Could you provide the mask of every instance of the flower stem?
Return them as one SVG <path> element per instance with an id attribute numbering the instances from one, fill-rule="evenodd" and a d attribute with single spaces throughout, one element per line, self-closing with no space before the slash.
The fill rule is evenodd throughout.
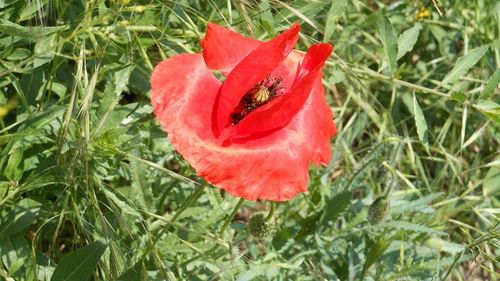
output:
<path id="1" fill-rule="evenodd" d="M 226 229 L 229 225 L 240 208 L 244 202 L 245 200 L 242 198 L 240 198 L 240 199 L 227 219 L 224 224 L 221 228 L 219 232 L 219 236 L 222 236 Z"/>
<path id="2" fill-rule="evenodd" d="M 160 237 L 164 232 L 168 231 L 170 227 L 174 224 L 180 215 L 186 210 L 193 205 L 196 200 L 202 195 L 204 188 L 205 185 L 203 183 L 200 187 L 196 188 L 196 190 L 191 194 L 189 196 L 186 200 L 186 203 L 181 206 L 175 213 L 173 216 L 167 223 L 160 231 L 156 237 Z M 162 216 L 164 217 L 169 213 L 167 213 Z"/>
<path id="3" fill-rule="evenodd" d="M 182 213 L 194 204 L 199 197 L 203 194 L 204 188 L 206 184 L 202 184 L 186 199 L 186 203 L 181 206 L 175 213 L 171 219 L 167 221 L 166 225 L 160 228 L 157 234 L 153 235 L 148 245 L 153 252 L 156 260 L 161 260 L 161 258 L 156 256 L 158 255 L 155 246 L 158 241 L 164 233 L 169 231 L 170 228 L 176 221 Z M 152 234 L 158 227 L 153 226 L 150 231 Z M 164 217 L 167 216 L 168 212 L 162 216 Z M 147 252 L 146 250 L 144 256 Z"/>
<path id="4" fill-rule="evenodd" d="M 202 185 L 198 188 L 188 197 L 187 202 L 187 203 L 182 205 L 179 209 L 174 215 L 170 221 L 170 225 L 172 225 L 185 210 L 193 205 L 196 200 L 201 196 L 205 185 Z"/>
<path id="5" fill-rule="evenodd" d="M 245 200 L 241 198 L 236 205 L 231 213 L 226 220 L 224 224 L 219 231 L 219 237 L 221 237 L 240 208 L 243 204 Z M 193 257 L 183 262 L 182 262 L 180 266 L 183 266 L 188 264 L 206 255 L 208 255 L 212 253 L 218 249 L 221 245 L 222 244 L 217 244 L 203 253 Z"/>
<path id="6" fill-rule="evenodd" d="M 271 220 L 274 214 L 276 207 L 276 202 L 271 202 L 271 206 L 270 210 L 268 214 L 264 220 L 266 221 L 264 222 L 267 222 Z"/>

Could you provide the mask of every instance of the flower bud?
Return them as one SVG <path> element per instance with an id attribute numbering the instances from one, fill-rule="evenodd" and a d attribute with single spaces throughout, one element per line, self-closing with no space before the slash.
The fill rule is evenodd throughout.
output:
<path id="1" fill-rule="evenodd" d="M 272 228 L 265 220 L 264 214 L 260 213 L 258 213 L 251 217 L 248 223 L 248 226 L 251 234 L 255 237 L 259 239 L 263 238 L 267 236 L 272 233 Z"/>
<path id="2" fill-rule="evenodd" d="M 389 203 L 386 196 L 381 196 L 376 199 L 370 206 L 368 210 L 368 221 L 372 224 L 374 225 L 379 223 L 384 219 L 387 214 L 389 210 Z"/>

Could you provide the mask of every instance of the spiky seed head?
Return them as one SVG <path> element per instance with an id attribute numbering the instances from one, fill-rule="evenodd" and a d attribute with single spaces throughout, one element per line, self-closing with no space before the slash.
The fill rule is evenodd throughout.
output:
<path id="1" fill-rule="evenodd" d="M 259 239 L 261 239 L 267 236 L 272 233 L 272 228 L 265 220 L 264 214 L 260 213 L 253 215 L 250 219 L 248 223 L 248 226 L 251 234 L 255 237 Z"/>
<path id="2" fill-rule="evenodd" d="M 376 199 L 370 206 L 368 210 L 368 220 L 370 223 L 374 225 L 380 223 L 384 219 L 387 214 L 389 210 L 389 204 L 387 200 L 386 196 L 381 196 Z"/>

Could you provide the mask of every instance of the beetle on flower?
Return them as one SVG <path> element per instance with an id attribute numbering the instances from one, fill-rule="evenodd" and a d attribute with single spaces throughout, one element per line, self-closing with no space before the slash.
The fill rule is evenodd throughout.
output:
<path id="1" fill-rule="evenodd" d="M 151 80 L 151 100 L 157 118 L 167 133 L 172 144 L 195 169 L 200 177 L 235 196 L 251 200 L 262 199 L 276 201 L 284 201 L 307 189 L 309 164 L 327 164 L 330 159 L 330 138 L 337 133 L 331 111 L 326 102 L 321 81 L 322 73 L 321 69 L 333 49 L 329 44 L 312 45 L 305 55 L 293 50 L 300 30 L 299 24 L 295 24 L 272 40 L 263 42 L 246 37 L 218 25 L 209 22 L 205 38 L 201 42 L 202 54 L 183 54 L 174 56 L 162 62 L 154 69 Z M 211 71 L 220 71 L 226 78 L 222 84 Z"/>

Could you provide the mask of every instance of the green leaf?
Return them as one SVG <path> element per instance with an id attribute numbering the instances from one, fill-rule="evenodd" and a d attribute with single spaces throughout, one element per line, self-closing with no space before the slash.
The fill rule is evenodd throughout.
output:
<path id="1" fill-rule="evenodd" d="M 9 186 L 10 186 L 10 182 L 6 181 L 1 181 L 0 184 L 0 198 L 2 198 L 7 195 Z"/>
<path id="2" fill-rule="evenodd" d="M 10 237 L 2 240 L 0 240 L 0 255 L 1 259 L 0 264 L 2 263 L 11 271 L 12 277 L 16 277 L 15 280 L 36 280 L 34 271 L 35 267 L 35 263 L 31 247 L 26 240 L 23 235 L 14 235 Z M 19 260 L 22 260 L 23 262 L 21 266 L 19 264 Z"/>
<path id="3" fill-rule="evenodd" d="M 8 60 L 14 60 L 12 61 L 22 60 L 27 58 L 31 55 L 31 51 L 29 49 L 21 48 L 17 48 L 10 54 L 7 57 Z"/>
<path id="4" fill-rule="evenodd" d="M 23 157 L 23 149 L 21 148 L 22 149 L 17 149 L 12 152 L 9 157 L 9 158 L 4 174 L 7 179 L 12 180 L 20 180 L 22 176 L 24 171 L 22 163 Z"/>
<path id="5" fill-rule="evenodd" d="M 438 238 L 433 237 L 425 241 L 425 245 L 436 250 L 446 252 L 452 254 L 457 254 L 462 252 L 465 248 L 465 246 L 463 245 L 451 242 Z"/>
<path id="6" fill-rule="evenodd" d="M 316 229 L 319 222 L 323 225 L 325 225 L 332 221 L 335 222 L 343 211 L 351 204 L 352 192 L 348 191 L 345 191 L 329 199 L 327 205 L 325 209 L 322 213 L 314 213 L 305 218 L 301 224 L 301 227 L 294 237 L 295 240 L 299 240 L 306 236 L 310 234 Z"/>
<path id="7" fill-rule="evenodd" d="M 50 35 L 45 37 L 38 42 L 37 42 L 35 46 L 34 51 L 37 56 L 34 60 L 34 68 L 36 68 L 40 66 L 53 60 L 55 56 L 57 49 L 57 38 L 58 38 L 57 34 L 52 34 Z"/>
<path id="8" fill-rule="evenodd" d="M 442 82 L 443 84 L 456 82 L 459 78 L 466 74 L 469 70 L 471 68 L 481 59 L 488 49 L 490 45 L 485 45 L 471 50 L 464 56 L 459 58 L 456 63 L 454 67 L 445 77 Z"/>
<path id="9" fill-rule="evenodd" d="M 500 81 L 500 68 L 494 72 L 488 80 L 488 81 L 485 87 L 479 97 L 480 100 L 483 100 L 489 98 L 494 92 L 498 88 Z"/>
<path id="10" fill-rule="evenodd" d="M 380 258 L 387 249 L 389 246 L 393 238 L 391 237 L 386 240 L 382 238 L 386 235 L 382 235 L 375 241 L 371 241 L 367 243 L 366 254 L 366 259 L 363 267 L 362 276 L 363 277 L 368 269 Z M 360 279 L 363 280 L 363 278 Z"/>
<path id="11" fill-rule="evenodd" d="M 14 275 L 19 269 L 21 269 L 25 261 L 23 258 L 19 258 L 12 262 L 8 270 L 10 276 Z"/>
<path id="12" fill-rule="evenodd" d="M 296 233 L 294 237 L 296 241 L 300 240 L 307 235 L 311 234 L 316 228 L 318 222 L 320 218 L 320 214 L 319 213 L 315 213 L 315 214 L 310 215 L 306 218 L 300 223 L 301 227 Z"/>
<path id="13" fill-rule="evenodd" d="M 467 98 L 467 95 L 463 94 L 465 93 L 459 92 L 453 92 L 451 95 L 451 99 L 455 100 L 456 101 L 461 104 L 463 104 Z"/>
<path id="14" fill-rule="evenodd" d="M 447 233 L 442 231 L 436 230 L 429 227 L 405 221 L 398 221 L 394 220 L 394 221 L 383 222 L 377 225 L 376 228 L 382 229 L 387 228 L 392 228 L 402 230 L 415 232 L 432 234 L 445 236 Z"/>
<path id="15" fill-rule="evenodd" d="M 144 280 L 143 267 L 141 260 L 140 262 L 136 263 L 133 267 L 129 269 L 125 272 L 119 277 L 118 276 L 118 281 L 127 281 Z"/>
<path id="16" fill-rule="evenodd" d="M 20 16 L 19 17 L 19 21 L 25 21 L 30 19 L 36 16 L 36 13 L 41 9 L 40 13 L 44 13 L 43 12 L 43 7 L 47 4 L 48 0 L 38 0 L 36 1 L 27 1 L 27 5 L 26 6 L 22 11 Z"/>
<path id="17" fill-rule="evenodd" d="M 496 123 L 500 123 L 500 105 L 492 101 L 486 100 L 480 100 L 475 106 L 475 108 L 488 117 Z"/>
<path id="18" fill-rule="evenodd" d="M 351 191 L 345 191 L 338 194 L 328 200 L 327 205 L 323 213 L 321 220 L 321 224 L 326 224 L 330 222 L 335 223 L 338 218 L 341 214 L 343 212 L 349 207 L 351 203 L 352 193 Z"/>
<path id="19" fill-rule="evenodd" d="M 500 193 L 500 185 L 498 184 L 500 181 L 500 165 L 496 165 L 498 166 L 492 166 L 488 171 L 485 176 L 482 184 L 483 186 L 483 191 L 485 195 L 485 196 L 489 196 L 490 198 L 494 198 L 493 197 L 497 198 Z M 496 162 L 500 162 L 500 157 L 497 157 Z"/>
<path id="20" fill-rule="evenodd" d="M 346 77 L 344 72 L 340 70 L 332 70 L 331 75 L 332 76 L 328 79 L 328 83 L 331 85 L 332 84 L 338 84 L 346 80 Z"/>
<path id="21" fill-rule="evenodd" d="M 385 56 L 390 68 L 392 74 L 396 69 L 396 63 L 398 51 L 397 37 L 393 26 L 387 17 L 384 17 L 383 23 L 380 26 L 380 34 L 384 48 Z"/>
<path id="22" fill-rule="evenodd" d="M 427 150 L 428 150 L 428 129 L 426 121 L 423 112 L 420 107 L 417 101 L 415 94 L 413 96 L 413 111 L 417 129 L 417 133 L 419 140 L 423 143 Z"/>
<path id="23" fill-rule="evenodd" d="M 273 15 L 270 4 L 267 0 L 263 0 L 260 4 L 260 8 L 262 11 L 262 13 L 260 17 L 261 22 L 266 31 L 272 36 L 274 36 L 275 32 L 274 27 L 275 25 Z"/>
<path id="24" fill-rule="evenodd" d="M 98 123 L 95 129 L 94 133 L 104 132 L 110 128 L 115 128 L 131 111 L 122 107 L 115 108 L 119 101 L 122 93 L 125 89 L 128 83 L 133 67 L 131 66 L 127 66 L 123 68 L 115 71 L 112 79 L 107 81 L 105 90 L 99 107 L 97 112 Z"/>
<path id="25" fill-rule="evenodd" d="M 67 89 L 65 85 L 57 82 L 49 81 L 51 80 L 46 80 L 43 87 L 42 86 L 40 90 L 46 89 L 44 90 L 49 91 L 51 91 L 61 98 L 65 98 L 64 97 L 67 92 Z M 39 93 L 38 96 L 41 96 L 41 93 Z"/>
<path id="26" fill-rule="evenodd" d="M 396 214 L 400 214 L 406 212 L 420 212 L 429 213 L 434 211 L 434 209 L 433 208 L 429 206 L 431 202 L 442 195 L 441 193 L 432 193 L 430 194 L 418 199 L 410 201 L 402 200 L 401 203 L 391 208 L 391 213 Z"/>
<path id="27" fill-rule="evenodd" d="M 108 199 L 112 201 L 122 213 L 122 215 L 131 215 L 137 218 L 141 218 L 142 217 L 140 213 L 133 208 L 126 202 L 119 198 L 116 194 L 111 191 L 107 189 L 103 189 L 105 194 L 108 198 Z"/>
<path id="28" fill-rule="evenodd" d="M 0 19 L 0 33 L 4 33 L 9 35 L 37 40 L 54 33 L 63 30 L 67 29 L 67 26 L 47 27 L 25 27 L 14 23 L 4 19 Z"/>
<path id="29" fill-rule="evenodd" d="M 397 40 L 398 46 L 397 59 L 399 59 L 403 57 L 406 53 L 410 52 L 413 48 L 418 39 L 419 33 L 422 28 L 422 27 L 418 22 L 416 25 L 409 29 L 405 31 L 398 37 L 398 42 Z"/>
<path id="30" fill-rule="evenodd" d="M 346 10 L 348 4 L 348 0 L 333 0 L 328 13 L 325 26 L 325 30 L 323 42 L 329 42 L 335 30 L 336 24 L 338 20 Z"/>
<path id="31" fill-rule="evenodd" d="M 100 258 L 106 249 L 107 247 L 102 241 L 96 241 L 95 242 L 74 251 L 62 257 L 62 258 L 55 270 L 51 279 L 53 281 L 84 281 L 88 280 L 95 269 Z"/>
<path id="32" fill-rule="evenodd" d="M 5 215 L 1 214 L 0 225 L 2 226 L 0 229 L 0 241 L 14 235 L 28 228 L 34 221 L 38 215 L 40 210 L 41 205 L 39 202 L 26 198 L 19 201 L 13 209 Z"/>

